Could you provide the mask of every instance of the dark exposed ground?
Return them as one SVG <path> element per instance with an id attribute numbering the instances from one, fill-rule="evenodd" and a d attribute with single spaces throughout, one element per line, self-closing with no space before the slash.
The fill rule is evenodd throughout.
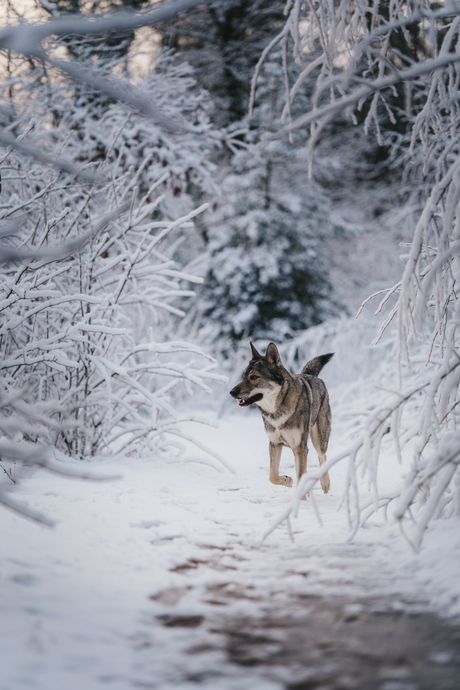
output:
<path id="1" fill-rule="evenodd" d="M 266 681 L 276 681 L 287 690 L 460 690 L 460 623 L 445 620 L 430 612 L 425 612 L 416 607 L 403 610 L 391 610 L 390 602 L 371 600 L 353 601 L 337 598 L 326 600 L 321 597 L 307 596 L 302 597 L 289 615 L 268 607 L 259 617 L 241 617 L 234 619 L 216 616 L 209 620 L 200 616 L 165 616 L 161 622 L 168 627 L 206 629 L 215 635 L 216 647 L 224 652 L 227 663 L 188 676 L 186 680 L 208 685 L 213 676 L 219 688 L 227 688 L 225 678 L 230 664 L 246 670 L 244 677 L 254 679 L 254 688 L 263 688 Z M 191 645 L 188 650 L 189 655 L 199 655 L 213 649 L 211 634 L 206 645 Z M 229 677 L 228 689 L 234 687 Z"/>
<path id="2" fill-rule="evenodd" d="M 341 602 L 312 599 L 304 602 L 305 611 L 293 620 L 285 619 L 273 613 L 263 621 L 240 621 L 227 629 L 228 653 L 234 663 L 245 664 L 293 663 L 304 667 L 304 674 L 299 674 L 299 680 L 285 684 L 289 690 L 306 690 L 310 688 L 327 688 L 337 690 L 353 688 L 372 689 L 377 687 L 387 690 L 434 690 L 458 690 L 460 686 L 460 627 L 453 628 L 433 614 L 425 613 L 412 614 L 394 612 L 358 604 L 345 605 Z M 277 648 L 269 651 L 275 639 Z"/>

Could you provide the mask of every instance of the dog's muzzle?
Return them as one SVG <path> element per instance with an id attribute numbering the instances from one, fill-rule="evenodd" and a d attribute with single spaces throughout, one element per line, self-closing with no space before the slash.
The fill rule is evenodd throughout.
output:
<path id="1" fill-rule="evenodd" d="M 263 395 L 262 393 L 258 393 L 252 396 L 246 397 L 241 396 L 240 390 L 238 386 L 237 386 L 230 391 L 230 395 L 238 401 L 239 406 L 249 406 L 254 403 L 262 399 Z"/>

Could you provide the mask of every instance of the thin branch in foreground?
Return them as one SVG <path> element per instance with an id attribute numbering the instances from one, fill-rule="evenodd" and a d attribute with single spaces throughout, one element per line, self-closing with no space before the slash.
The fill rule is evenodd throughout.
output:
<path id="1" fill-rule="evenodd" d="M 51 36 L 61 37 L 66 36 L 102 35 L 118 31 L 131 31 L 146 26 L 171 19 L 180 13 L 188 10 L 199 4 L 206 4 L 206 0 L 180 0 L 176 2 L 166 3 L 156 9 L 144 12 L 113 12 L 97 15 L 75 16 L 55 19 L 35 24 L 29 24 L 24 22 L 17 26 L 10 26 L 0 30 L 0 48 L 16 52 L 33 58 L 41 49 L 42 42 Z"/>
<path id="2" fill-rule="evenodd" d="M 23 517 L 25 517 L 37 523 L 50 527 L 55 526 L 56 522 L 50 519 L 44 515 L 36 511 L 21 503 L 14 501 L 10 497 L 5 491 L 0 491 L 0 504 L 8 508 Z"/>
<path id="3" fill-rule="evenodd" d="M 0 467 L 4 472 L 13 484 L 16 484 L 16 482 L 11 475 L 11 469 L 9 473 L 4 466 L 0 463 Z"/>

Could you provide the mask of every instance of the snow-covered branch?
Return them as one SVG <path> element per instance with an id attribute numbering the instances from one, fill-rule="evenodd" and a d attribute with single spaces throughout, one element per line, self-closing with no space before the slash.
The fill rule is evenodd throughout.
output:
<path id="1" fill-rule="evenodd" d="M 6 27 L 0 31 L 0 48 L 16 52 L 28 57 L 34 57 L 42 52 L 42 42 L 53 35 L 59 37 L 66 36 L 103 35 L 115 31 L 129 31 L 170 19 L 178 14 L 187 10 L 199 4 L 203 4 L 207 0 L 179 0 L 175 2 L 165 3 L 153 10 L 142 12 L 117 12 L 95 15 L 76 16 L 55 18 L 39 24 L 29 24 L 23 21 L 20 25 Z"/>

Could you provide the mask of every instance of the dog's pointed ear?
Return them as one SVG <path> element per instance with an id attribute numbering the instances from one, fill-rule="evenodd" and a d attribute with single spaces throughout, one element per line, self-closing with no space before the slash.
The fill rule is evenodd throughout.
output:
<path id="1" fill-rule="evenodd" d="M 265 355 L 269 365 L 280 367 L 281 365 L 281 361 L 279 353 L 277 347 L 272 341 L 268 346 L 266 351 L 266 355 Z"/>
<path id="2" fill-rule="evenodd" d="M 251 351 L 252 355 L 252 359 L 261 359 L 262 357 L 262 355 L 257 351 L 252 342 L 250 342 Z"/>

